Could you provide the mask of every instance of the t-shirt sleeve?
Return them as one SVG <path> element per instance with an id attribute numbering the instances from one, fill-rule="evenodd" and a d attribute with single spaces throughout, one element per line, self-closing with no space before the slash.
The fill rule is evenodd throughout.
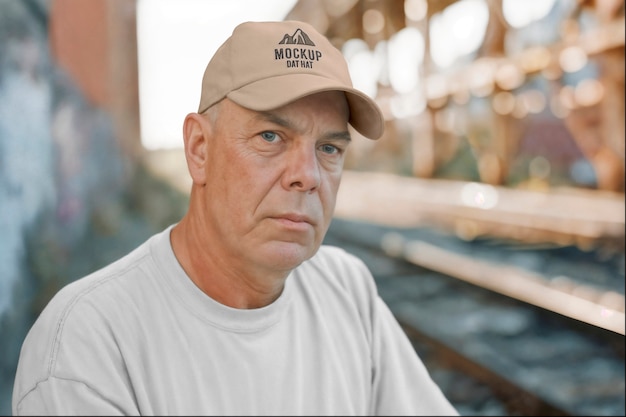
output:
<path id="1" fill-rule="evenodd" d="M 372 414 L 377 415 L 455 415 L 459 414 L 443 394 L 439 387 L 431 378 L 425 366 L 415 351 L 408 338 L 387 306 L 381 298 L 377 297 L 374 305 L 372 350 L 374 367 L 372 394 Z"/>
<path id="2" fill-rule="evenodd" d="M 424 364 L 417 354 L 408 337 L 385 302 L 378 293 L 374 277 L 364 261 L 348 253 L 347 258 L 350 266 L 344 275 L 352 283 L 351 287 L 370 338 L 372 369 L 372 393 L 370 409 L 372 415 L 455 415 L 459 414 L 446 398 L 438 386 L 432 379 Z"/>
<path id="3" fill-rule="evenodd" d="M 97 415 L 134 414 L 138 413 L 125 364 L 116 337 L 112 332 L 112 325 L 108 322 L 110 314 L 105 314 L 92 302 L 74 296 L 83 292 L 62 290 L 51 301 L 36 321 L 26 337 L 21 350 L 14 384 L 12 405 L 14 415 Z"/>
<path id="4" fill-rule="evenodd" d="M 13 414 L 18 415 L 124 415 L 125 413 L 84 383 L 72 380 L 51 377 L 38 383 L 36 387 L 26 394 L 14 407 Z"/>

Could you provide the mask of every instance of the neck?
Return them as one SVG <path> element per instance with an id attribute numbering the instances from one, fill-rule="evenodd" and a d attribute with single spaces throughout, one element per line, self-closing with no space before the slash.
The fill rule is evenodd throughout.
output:
<path id="1" fill-rule="evenodd" d="M 243 261 L 229 254 L 221 253 L 219 242 L 212 241 L 212 235 L 197 232 L 207 230 L 203 225 L 196 224 L 186 215 L 172 230 L 170 238 L 175 256 L 188 276 L 198 288 L 213 299 L 227 306 L 240 309 L 250 309 L 263 307 L 269 305 L 279 297 L 282 292 L 289 271 L 268 271 L 248 265 L 244 265 Z"/>

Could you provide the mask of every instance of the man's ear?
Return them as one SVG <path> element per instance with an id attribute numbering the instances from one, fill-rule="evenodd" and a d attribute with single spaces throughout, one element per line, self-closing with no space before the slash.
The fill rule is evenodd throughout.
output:
<path id="1" fill-rule="evenodd" d="M 205 169 L 208 155 L 208 136 L 211 130 L 207 124 L 211 122 L 198 113 L 189 113 L 185 118 L 183 126 L 184 148 L 188 169 L 194 184 L 203 185 L 206 183 L 206 173 Z"/>

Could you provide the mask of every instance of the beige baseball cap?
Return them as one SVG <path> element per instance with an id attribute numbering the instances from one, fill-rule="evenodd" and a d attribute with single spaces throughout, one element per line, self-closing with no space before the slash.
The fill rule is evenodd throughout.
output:
<path id="1" fill-rule="evenodd" d="M 276 22 L 246 22 L 237 26 L 230 37 L 220 46 L 208 64 L 204 73 L 198 114 L 204 112 L 211 106 L 226 97 L 241 106 L 256 111 L 268 111 L 282 106 L 305 96 L 318 92 L 336 90 L 345 92 L 350 111 L 349 123 L 362 135 L 371 139 L 378 139 L 384 131 L 384 121 L 382 113 L 376 102 L 364 93 L 353 88 L 346 61 L 341 52 L 311 25 L 301 21 L 280 21 Z"/>

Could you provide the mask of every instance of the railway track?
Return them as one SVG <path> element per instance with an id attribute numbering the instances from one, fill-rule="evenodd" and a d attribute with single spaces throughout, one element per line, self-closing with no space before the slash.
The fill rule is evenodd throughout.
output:
<path id="1" fill-rule="evenodd" d="M 548 245 L 524 245 L 487 239 L 469 242 L 426 228 L 395 228 L 361 221 L 334 219 L 325 242 L 337 245 L 361 257 L 372 270 L 381 294 L 413 342 L 435 379 L 462 415 L 624 415 L 625 384 L 624 367 L 624 255 L 616 252 L 604 255 L 601 250 L 584 252 L 577 247 Z"/>

